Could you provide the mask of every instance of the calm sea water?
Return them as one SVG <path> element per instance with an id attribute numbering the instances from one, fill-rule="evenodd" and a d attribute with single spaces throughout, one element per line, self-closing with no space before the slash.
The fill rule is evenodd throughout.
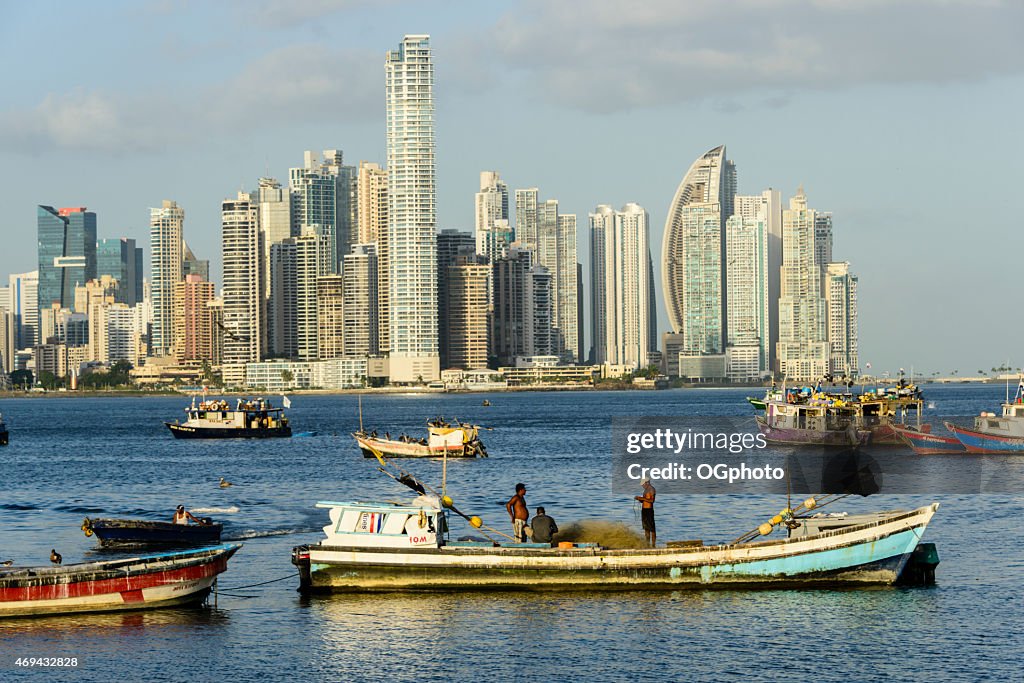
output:
<path id="1" fill-rule="evenodd" d="M 340 680 L 651 680 L 998 680 L 1018 678 L 1024 619 L 1020 589 L 1024 552 L 1016 535 L 1024 510 L 1022 495 L 893 496 L 843 500 L 836 509 L 853 512 L 922 505 L 938 499 L 942 506 L 926 534 L 939 548 L 938 586 L 923 589 L 708 591 L 541 594 L 408 594 L 301 598 L 289 559 L 292 546 L 318 541 L 327 515 L 313 506 L 317 500 L 407 500 L 406 491 L 361 457 L 348 434 L 358 425 L 355 396 L 295 396 L 290 414 L 297 431 L 316 431 L 319 435 L 272 441 L 174 441 L 161 422 L 180 417 L 184 398 L 6 399 L 0 405 L 13 433 L 10 447 L 0 448 L 0 560 L 46 565 L 51 547 L 62 553 L 66 563 L 103 557 L 79 529 L 83 516 L 167 518 L 179 502 L 225 522 L 225 537 L 245 542 L 222 579 L 216 608 L 0 621 L 0 680 Z M 600 517 L 638 525 L 630 498 L 610 491 L 610 417 L 621 415 L 750 415 L 742 389 L 636 392 L 490 394 L 491 407 L 480 407 L 484 395 L 372 396 L 364 399 L 365 420 L 380 431 L 422 433 L 424 419 L 438 414 L 486 423 L 490 459 L 449 463 L 449 492 L 460 507 L 503 529 L 508 518 L 497 502 L 507 500 L 516 481 L 527 482 L 529 505 L 545 505 L 559 522 Z M 783 501 L 764 496 L 660 496 L 658 511 L 659 537 L 728 541 L 774 513 Z M 933 415 L 967 415 L 995 407 L 1003 396 L 1003 387 L 927 387 Z M 15 656 L 81 657 L 77 671 L 21 671 L 11 665 Z M 427 480 L 440 481 L 440 463 L 411 461 L 407 467 Z M 219 489 L 221 475 L 236 485 Z"/>

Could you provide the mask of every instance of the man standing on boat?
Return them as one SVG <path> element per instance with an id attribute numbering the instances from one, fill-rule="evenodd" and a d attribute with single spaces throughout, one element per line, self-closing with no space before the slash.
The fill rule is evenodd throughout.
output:
<path id="1" fill-rule="evenodd" d="M 529 515 L 527 506 L 525 500 L 526 487 L 524 483 L 517 483 L 515 489 L 515 494 L 506 504 L 506 508 L 512 521 L 515 542 L 520 543 L 526 543 L 526 526 Z"/>
<path id="2" fill-rule="evenodd" d="M 652 485 L 650 479 L 642 479 L 642 484 L 644 491 L 643 496 L 636 496 L 635 500 L 641 502 L 641 520 L 646 542 L 649 547 L 656 547 L 656 528 L 654 514 L 654 505 L 656 494 L 656 490 Z"/>

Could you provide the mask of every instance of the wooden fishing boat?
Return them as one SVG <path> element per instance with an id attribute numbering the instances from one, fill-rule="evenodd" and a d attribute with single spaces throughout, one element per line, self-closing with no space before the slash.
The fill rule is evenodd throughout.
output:
<path id="1" fill-rule="evenodd" d="M 274 407 L 265 399 L 237 400 L 233 409 L 226 400 L 204 400 L 197 405 L 194 397 L 192 404 L 186 408 L 187 418 L 185 422 L 164 423 L 176 438 L 258 438 L 291 437 L 292 431 L 288 419 L 284 414 L 282 408 Z"/>
<path id="2" fill-rule="evenodd" d="M 216 544 L 220 542 L 223 524 L 211 522 L 208 518 L 202 518 L 203 524 L 178 524 L 167 522 L 144 520 L 110 519 L 92 519 L 85 517 L 81 528 L 87 537 L 95 535 L 102 547 L 149 546 L 195 546 Z"/>
<path id="3" fill-rule="evenodd" d="M 351 434 L 365 457 L 372 458 L 378 453 L 390 458 L 436 458 L 440 457 L 459 458 L 487 457 L 487 449 L 479 437 L 480 426 L 461 423 L 453 426 L 439 421 L 428 424 L 428 434 L 426 439 L 419 440 L 413 438 L 393 439 L 387 434 L 383 439 L 374 432 L 361 431 Z"/>
<path id="4" fill-rule="evenodd" d="M 946 422 L 945 426 L 961 442 L 969 453 L 1024 453 L 1024 378 L 1018 385 L 1016 394 L 1012 402 L 1008 400 L 1002 404 L 1000 416 L 992 412 L 983 412 L 974 419 L 974 428 L 970 429 Z"/>
<path id="5" fill-rule="evenodd" d="M 810 525 L 806 533 L 785 539 L 704 546 L 700 541 L 680 547 L 648 549 L 611 549 L 589 544 L 572 544 L 569 549 L 550 545 L 443 540 L 447 525 L 442 507 L 425 496 L 412 505 L 321 502 L 316 507 L 329 509 L 330 522 L 324 529 L 326 537 L 317 544 L 295 548 L 292 559 L 300 571 L 300 590 L 314 592 L 494 589 L 678 589 L 688 587 L 760 587 L 892 584 L 899 578 L 939 504 L 935 504 L 909 511 L 896 511 L 833 521 L 826 529 Z M 809 520 L 795 520 L 800 529 Z"/>
<path id="6" fill-rule="evenodd" d="M 924 455 L 955 453 L 966 453 L 966 448 L 954 435 L 946 436 L 895 425 L 891 428 L 906 445 L 912 449 L 915 454 Z"/>
<path id="7" fill-rule="evenodd" d="M 193 550 L 164 553 L 125 559 L 52 566 L 0 569 L 0 617 L 44 615 L 146 609 L 200 603 L 207 597 L 217 576 L 226 570 L 228 560 L 242 545 L 232 544 Z"/>
<path id="8" fill-rule="evenodd" d="M 868 443 L 871 431 L 860 428 L 856 411 L 842 406 L 768 400 L 764 416 L 755 416 L 759 430 L 768 442 L 786 445 L 805 446 L 848 447 Z"/>

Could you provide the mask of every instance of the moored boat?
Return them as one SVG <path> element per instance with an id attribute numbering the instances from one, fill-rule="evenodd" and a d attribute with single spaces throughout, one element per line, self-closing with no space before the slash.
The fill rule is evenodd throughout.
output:
<path id="1" fill-rule="evenodd" d="M 8 445 L 9 441 L 9 433 L 6 425 L 3 419 L 2 413 L 0 415 L 0 445 Z"/>
<path id="2" fill-rule="evenodd" d="M 432 458 L 441 457 L 460 458 L 487 457 L 487 450 L 479 436 L 480 426 L 461 423 L 450 425 L 439 419 L 428 423 L 428 434 L 426 439 L 418 439 L 404 436 L 393 440 L 388 433 L 382 438 L 375 432 L 360 431 L 352 434 L 364 456 L 368 458 L 374 457 L 378 454 L 393 458 Z"/>
<path id="3" fill-rule="evenodd" d="M 856 412 L 841 405 L 830 405 L 823 403 L 793 403 L 774 399 L 768 401 L 764 415 L 755 416 L 758 428 L 768 442 L 785 445 L 842 447 L 858 446 L 867 443 L 870 437 L 870 431 L 860 428 Z"/>
<path id="4" fill-rule="evenodd" d="M 1012 402 L 1008 400 L 1002 404 L 1000 416 L 992 412 L 983 412 L 974 419 L 973 430 L 948 422 L 944 423 L 946 427 L 961 442 L 969 453 L 1024 453 L 1024 378 L 1018 385 L 1016 394 Z"/>
<path id="5" fill-rule="evenodd" d="M 920 431 L 905 427 L 894 425 L 892 428 L 894 432 L 916 455 L 928 455 L 966 452 L 964 445 L 953 435 L 947 436 L 928 432 Z"/>
<path id="6" fill-rule="evenodd" d="M 204 400 L 197 405 L 193 397 L 193 402 L 186 410 L 187 418 L 185 422 L 164 422 L 176 438 L 258 438 L 289 437 L 293 434 L 288 419 L 283 412 L 283 408 L 273 407 L 270 402 L 260 398 L 248 400 L 238 399 L 233 409 L 226 400 Z"/>
<path id="7" fill-rule="evenodd" d="M 204 518 L 202 524 L 179 524 L 168 522 L 144 520 L 109 519 L 91 519 L 86 516 L 81 527 L 86 536 L 95 535 L 102 547 L 151 546 L 192 546 L 207 545 L 219 543 L 223 525 Z"/>
<path id="8" fill-rule="evenodd" d="M 43 615 L 145 609 L 200 603 L 208 595 L 217 576 L 226 570 L 228 560 L 240 547 L 240 543 L 185 551 L 169 552 L 125 559 L 52 566 L 0 569 L 0 617 Z"/>

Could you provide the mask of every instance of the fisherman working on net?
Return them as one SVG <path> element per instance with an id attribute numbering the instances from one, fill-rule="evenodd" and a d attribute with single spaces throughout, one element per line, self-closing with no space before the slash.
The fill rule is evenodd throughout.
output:
<path id="1" fill-rule="evenodd" d="M 642 484 L 644 492 L 642 496 L 636 496 L 635 500 L 641 502 L 641 520 L 646 542 L 649 547 L 656 547 L 656 528 L 654 516 L 654 505 L 656 494 L 656 490 L 652 485 L 650 479 L 643 479 Z"/>
<path id="2" fill-rule="evenodd" d="M 547 515 L 544 507 L 536 507 L 536 514 L 530 522 L 531 534 L 533 542 L 538 543 L 551 543 L 554 534 L 558 532 L 558 528 L 553 518 Z"/>
<path id="3" fill-rule="evenodd" d="M 506 508 L 510 516 L 512 522 L 515 542 L 520 543 L 526 542 L 526 526 L 529 515 L 527 506 L 525 500 L 526 487 L 524 483 L 517 483 L 515 489 L 515 493 L 506 504 Z"/>

